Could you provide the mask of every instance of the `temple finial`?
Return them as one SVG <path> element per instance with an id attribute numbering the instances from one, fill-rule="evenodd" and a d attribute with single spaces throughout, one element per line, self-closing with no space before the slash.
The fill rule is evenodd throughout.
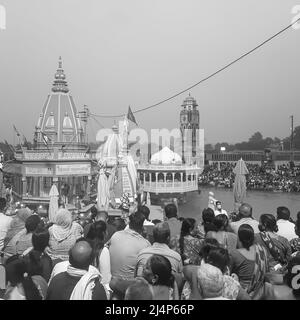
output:
<path id="1" fill-rule="evenodd" d="M 59 60 L 59 69 L 62 69 L 62 58 L 60 55 Z"/>

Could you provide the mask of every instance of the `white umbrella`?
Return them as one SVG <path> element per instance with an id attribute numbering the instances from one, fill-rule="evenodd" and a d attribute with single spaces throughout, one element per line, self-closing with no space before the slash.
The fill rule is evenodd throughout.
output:
<path id="1" fill-rule="evenodd" d="M 107 178 L 105 173 L 104 168 L 100 168 L 98 181 L 97 196 L 98 194 L 97 201 L 97 202 L 99 209 L 103 209 L 107 210 L 109 205 L 109 187 Z"/>
<path id="2" fill-rule="evenodd" d="M 49 208 L 49 212 L 48 217 L 49 215 L 49 221 L 54 223 L 55 221 L 56 213 L 58 209 L 58 200 L 59 194 L 57 188 L 55 184 L 53 184 L 50 190 L 49 195 L 50 199 Z"/>

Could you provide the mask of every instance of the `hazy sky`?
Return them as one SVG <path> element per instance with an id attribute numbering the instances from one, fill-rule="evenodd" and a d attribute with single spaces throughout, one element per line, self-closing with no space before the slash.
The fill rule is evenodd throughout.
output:
<path id="1" fill-rule="evenodd" d="M 0 138 L 13 142 L 12 123 L 32 141 L 33 130 L 51 87 L 59 56 L 62 56 L 70 89 L 78 110 L 86 103 L 93 113 L 110 114 L 126 113 L 129 104 L 134 110 L 157 102 L 193 84 L 255 46 L 290 23 L 293 16 L 291 10 L 294 5 L 300 5 L 300 0 L 205 0 L 10 0 L 0 0 L 7 10 L 7 29 L 0 32 Z M 289 116 L 293 113 L 295 125 L 300 124 L 300 30 L 291 29 L 261 49 L 229 69 L 190 91 L 199 104 L 201 127 L 205 129 L 206 142 L 214 143 L 220 141 L 236 142 L 246 140 L 256 131 L 261 131 L 264 136 L 281 137 L 289 136 L 290 124 Z M 138 122 L 143 128 L 174 128 L 178 126 L 181 103 L 188 94 L 183 95 L 157 108 L 135 115 Z M 93 119 L 89 130 L 90 136 L 95 135 L 99 126 Z M 98 119 L 105 126 L 111 127 L 113 120 Z"/>

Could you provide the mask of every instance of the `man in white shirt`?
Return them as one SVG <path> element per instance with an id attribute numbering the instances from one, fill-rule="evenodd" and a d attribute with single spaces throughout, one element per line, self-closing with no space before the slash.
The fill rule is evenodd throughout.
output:
<path id="1" fill-rule="evenodd" d="M 222 206 L 221 201 L 216 201 L 216 210 L 214 211 L 215 215 L 216 216 L 220 214 L 224 214 L 228 217 L 227 211 L 223 209 L 222 210 Z"/>
<path id="2" fill-rule="evenodd" d="M 12 217 L 10 217 L 4 214 L 4 213 L 6 206 L 6 199 L 4 198 L 0 198 L 0 250 L 2 250 L 3 249 L 4 241 L 5 238 L 8 230 L 10 226 L 11 220 L 12 222 Z"/>
<path id="3" fill-rule="evenodd" d="M 290 212 L 288 208 L 284 207 L 278 207 L 277 210 L 277 222 L 278 230 L 277 234 L 284 237 L 289 241 L 295 238 L 298 238 L 295 232 L 295 224 L 289 221 L 290 219 Z"/>

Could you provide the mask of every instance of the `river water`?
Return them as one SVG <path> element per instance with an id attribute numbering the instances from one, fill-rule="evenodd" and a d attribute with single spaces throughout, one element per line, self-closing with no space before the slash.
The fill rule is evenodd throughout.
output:
<path id="1" fill-rule="evenodd" d="M 251 191 L 253 190 L 247 192 L 247 196 L 244 201 L 250 204 L 253 208 L 253 215 L 257 220 L 262 213 L 270 213 L 276 215 L 276 211 L 277 207 L 282 206 L 288 207 L 291 213 L 291 217 L 295 219 L 297 214 L 300 210 L 300 193 L 279 193 L 259 191 Z M 222 207 L 229 213 L 233 211 L 234 204 L 233 201 L 233 194 L 231 189 L 218 188 L 214 187 L 201 187 L 201 193 L 195 192 L 187 194 L 187 202 L 179 206 L 179 216 L 195 218 L 198 222 L 201 216 L 202 210 L 208 206 L 208 194 L 211 190 L 214 194 L 214 198 L 222 202 Z"/>

